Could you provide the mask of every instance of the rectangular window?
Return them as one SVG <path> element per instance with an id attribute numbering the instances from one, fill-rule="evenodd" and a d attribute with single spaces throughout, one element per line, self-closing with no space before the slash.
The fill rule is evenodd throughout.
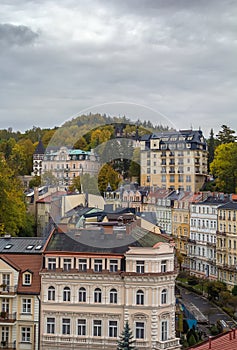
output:
<path id="1" fill-rule="evenodd" d="M 21 342 L 28 342 L 26 343 L 30 342 L 31 338 L 31 334 L 30 330 L 31 331 L 30 327 L 21 327 Z"/>
<path id="2" fill-rule="evenodd" d="M 144 273 L 145 267 L 145 262 L 140 260 L 138 261 L 136 261 L 136 272 L 139 273 Z"/>
<path id="3" fill-rule="evenodd" d="M 117 272 L 118 270 L 118 260 L 110 260 L 110 272 Z"/>
<path id="4" fill-rule="evenodd" d="M 101 336 L 102 332 L 102 321 L 100 320 L 94 320 L 93 323 L 93 336 Z"/>
<path id="5" fill-rule="evenodd" d="M 55 270 L 56 268 L 56 258 L 48 258 L 48 269 L 51 270 Z"/>
<path id="6" fill-rule="evenodd" d="M 144 339 L 145 327 L 144 322 L 136 322 L 136 330 L 135 328 L 136 339 Z"/>
<path id="7" fill-rule="evenodd" d="M 24 279 L 23 284 L 26 285 L 31 285 L 31 274 L 29 273 L 25 273 L 24 275 Z"/>
<path id="8" fill-rule="evenodd" d="M 86 334 L 86 320 L 84 319 L 78 319 L 77 322 L 77 335 L 80 336 L 85 336 Z"/>
<path id="9" fill-rule="evenodd" d="M 78 261 L 78 265 L 79 271 L 87 271 L 87 259 L 79 259 Z"/>
<path id="10" fill-rule="evenodd" d="M 70 333 L 70 319 L 68 318 L 63 318 L 62 321 L 62 334 L 67 335 L 71 334 Z"/>
<path id="11" fill-rule="evenodd" d="M 162 321 L 161 324 L 161 339 L 162 341 L 166 341 L 168 338 L 168 322 L 166 321 Z"/>
<path id="12" fill-rule="evenodd" d="M 22 299 L 22 313 L 25 313 L 30 314 L 31 312 L 31 299 Z"/>
<path id="13" fill-rule="evenodd" d="M 2 301 L 2 307 L 1 311 L 4 312 L 9 313 L 9 309 L 10 303 L 9 298 L 3 298 Z"/>
<path id="14" fill-rule="evenodd" d="M 63 268 L 66 272 L 67 271 L 71 270 L 72 266 L 71 259 L 69 258 L 64 258 L 63 263 Z"/>
<path id="15" fill-rule="evenodd" d="M 117 338 L 118 334 L 117 321 L 109 321 L 109 337 L 112 337 Z"/>
<path id="16" fill-rule="evenodd" d="M 166 260 L 162 260 L 161 263 L 161 272 L 163 273 L 167 271 L 167 261 Z"/>
<path id="17" fill-rule="evenodd" d="M 94 262 L 94 271 L 97 272 L 102 272 L 102 260 L 100 259 L 95 259 Z"/>
<path id="18" fill-rule="evenodd" d="M 2 283 L 3 287 L 2 287 L 3 289 L 1 290 L 5 291 L 9 291 L 10 285 L 10 274 L 5 274 L 5 272 L 2 276 Z"/>
<path id="19" fill-rule="evenodd" d="M 55 334 L 55 318 L 53 317 L 48 317 L 47 320 L 47 333 L 50 334 Z"/>

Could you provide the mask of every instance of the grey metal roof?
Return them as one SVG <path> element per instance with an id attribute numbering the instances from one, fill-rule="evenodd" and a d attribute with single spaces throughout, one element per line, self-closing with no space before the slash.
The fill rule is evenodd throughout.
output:
<path id="1" fill-rule="evenodd" d="M 231 210 L 237 210 L 237 202 L 230 201 L 232 202 L 229 202 L 219 206 L 219 207 L 217 208 L 222 210 L 222 209 L 226 210 L 224 209 Z"/>
<path id="2" fill-rule="evenodd" d="M 116 234 L 104 234 L 103 229 L 84 229 L 80 231 L 66 233 L 55 231 L 50 240 L 46 248 L 46 251 L 54 251 L 94 253 L 104 253 L 123 254 L 128 250 L 130 246 L 145 247 L 151 247 L 160 242 L 169 242 L 169 238 L 161 234 L 155 234 L 137 226 L 130 235 L 125 233 L 120 237 L 121 231 Z"/>
<path id="3" fill-rule="evenodd" d="M 38 254 L 43 251 L 42 250 L 44 246 L 45 241 L 43 238 L 33 237 L 9 237 L 5 236 L 0 238 L 0 253 L 4 254 L 7 253 L 17 253 Z"/>

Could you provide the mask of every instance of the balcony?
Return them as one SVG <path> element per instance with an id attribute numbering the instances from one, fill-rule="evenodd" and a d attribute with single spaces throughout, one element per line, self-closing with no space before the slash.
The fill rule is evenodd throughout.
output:
<path id="1" fill-rule="evenodd" d="M 17 289 L 17 285 L 12 286 L 8 285 L 6 285 L 2 284 L 1 286 L 0 284 L 0 295 L 8 295 L 8 296 L 16 294 Z"/>
<path id="2" fill-rule="evenodd" d="M 0 314 L 0 324 L 11 324 L 15 322 L 16 320 L 16 312 L 12 314 L 10 314 L 4 311 L 3 310 Z"/>
<path id="3" fill-rule="evenodd" d="M 175 347 L 178 347 L 179 345 L 179 339 L 176 338 L 176 339 L 159 342 L 156 346 L 157 346 L 157 349 L 171 349 Z"/>
<path id="4" fill-rule="evenodd" d="M 0 344 L 0 349 L 11 350 L 17 349 L 16 348 L 16 342 L 10 343 L 6 341 L 1 341 Z"/>

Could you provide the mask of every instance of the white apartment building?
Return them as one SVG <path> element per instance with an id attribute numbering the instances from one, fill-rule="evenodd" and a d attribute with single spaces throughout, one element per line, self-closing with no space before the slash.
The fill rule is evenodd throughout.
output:
<path id="1" fill-rule="evenodd" d="M 200 277 L 207 277 L 211 279 L 217 279 L 216 254 L 216 241 L 218 222 L 218 206 L 224 203 L 224 198 L 222 199 L 214 194 L 203 201 L 196 203 L 190 205 L 190 233 L 189 246 L 190 268 L 190 272 Z"/>
<path id="2" fill-rule="evenodd" d="M 173 244 L 160 235 L 149 233 L 135 243 L 126 243 L 129 235 L 116 237 L 111 234 L 101 235 L 100 231 L 93 227 L 93 230 L 83 229 L 76 233 L 69 233 L 55 232 L 50 238 L 44 253 L 44 268 L 41 273 L 42 290 L 41 295 L 41 329 L 42 335 L 41 350 L 71 349 L 110 350 L 116 348 L 117 342 L 127 319 L 133 332 L 136 349 L 163 349 L 176 350 L 180 349 L 179 340 L 175 335 L 175 301 L 174 290 L 176 274 L 174 263 L 174 248 Z M 121 246 L 107 248 L 87 246 L 81 242 L 83 234 L 92 236 L 104 241 L 103 246 L 106 247 L 110 239 L 121 240 Z"/>

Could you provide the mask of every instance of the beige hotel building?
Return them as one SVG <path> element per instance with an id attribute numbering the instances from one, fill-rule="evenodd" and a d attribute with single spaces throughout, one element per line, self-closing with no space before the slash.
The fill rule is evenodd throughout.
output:
<path id="1" fill-rule="evenodd" d="M 196 192 L 200 190 L 206 179 L 207 175 L 207 145 L 201 130 L 180 130 L 178 131 L 170 131 L 151 134 L 143 136 L 140 143 L 141 147 L 141 178 L 140 184 L 143 186 L 157 186 L 163 188 Z"/>

